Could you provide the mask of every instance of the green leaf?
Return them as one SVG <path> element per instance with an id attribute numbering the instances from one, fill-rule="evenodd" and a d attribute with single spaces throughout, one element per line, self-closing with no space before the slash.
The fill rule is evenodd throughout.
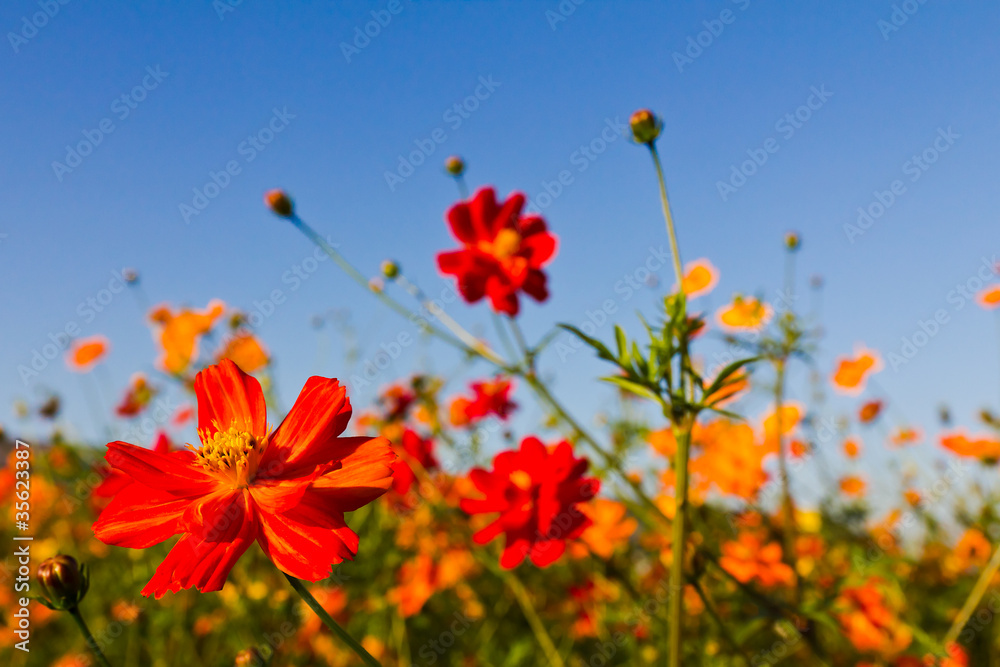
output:
<path id="1" fill-rule="evenodd" d="M 617 364 L 618 360 L 602 342 L 585 334 L 577 328 L 573 326 L 565 324 L 558 324 L 559 327 L 575 335 L 596 350 L 599 357 Z"/>
<path id="2" fill-rule="evenodd" d="M 739 360 L 728 365 L 720 371 L 713 382 L 708 388 L 704 390 L 704 395 L 709 396 L 721 389 L 726 380 L 736 372 L 748 364 L 758 361 L 760 357 L 751 357 L 745 359 Z"/>
<path id="3" fill-rule="evenodd" d="M 602 380 L 618 386 L 624 390 L 637 395 L 659 402 L 660 396 L 648 386 L 641 384 L 620 376 L 610 376 L 602 378 Z"/>

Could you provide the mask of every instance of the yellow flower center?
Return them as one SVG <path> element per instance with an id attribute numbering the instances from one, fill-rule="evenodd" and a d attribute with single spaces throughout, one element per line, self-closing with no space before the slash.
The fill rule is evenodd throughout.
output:
<path id="1" fill-rule="evenodd" d="M 525 470 L 515 470 L 510 475 L 510 481 L 519 488 L 526 491 L 532 487 L 532 478 Z"/>
<path id="2" fill-rule="evenodd" d="M 511 258 L 520 248 L 521 238 L 516 230 L 509 228 L 503 228 L 497 235 L 492 242 L 480 242 L 480 248 L 501 260 L 505 260 Z"/>
<path id="3" fill-rule="evenodd" d="M 206 469 L 223 475 L 231 479 L 235 488 L 247 488 L 255 478 L 260 458 L 266 446 L 266 441 L 259 441 L 254 435 L 233 426 L 226 430 L 219 430 L 210 436 L 205 432 L 201 432 L 202 445 L 199 450 L 189 446 L 197 455 L 200 463 Z"/>

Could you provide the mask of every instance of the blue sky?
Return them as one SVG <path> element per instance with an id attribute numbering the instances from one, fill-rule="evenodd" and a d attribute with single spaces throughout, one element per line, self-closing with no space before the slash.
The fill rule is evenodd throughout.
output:
<path id="1" fill-rule="evenodd" d="M 102 382 L 116 396 L 133 370 L 150 369 L 156 352 L 136 298 L 122 293 L 87 322 L 78 305 L 99 294 L 119 268 L 137 267 L 148 299 L 202 306 L 214 297 L 250 311 L 277 288 L 288 297 L 258 331 L 277 358 L 279 387 L 287 404 L 310 373 L 343 374 L 342 341 L 327 329 L 330 348 L 322 357 L 310 318 L 331 309 L 348 309 L 369 355 L 409 326 L 378 306 L 326 261 L 294 290 L 286 275 L 313 252 L 304 238 L 262 208 L 261 194 L 274 186 L 290 190 L 302 215 L 368 274 L 391 256 L 430 294 L 447 286 L 434 269 L 434 253 L 453 245 L 441 218 L 457 193 L 439 166 L 449 153 L 466 156 L 471 184 L 524 191 L 535 201 L 562 242 L 550 273 L 551 301 L 523 308 L 528 337 L 537 338 L 555 321 L 582 322 L 609 297 L 631 332 L 673 280 L 663 267 L 658 289 L 642 289 L 627 299 L 614 286 L 666 243 L 651 164 L 643 151 L 614 132 L 635 108 L 649 106 L 664 117 L 662 150 L 684 260 L 707 257 L 722 270 L 721 283 L 703 307 L 715 309 L 737 291 L 774 296 L 784 272 L 780 238 L 789 228 L 801 231 L 800 291 L 811 274 L 824 276 L 823 322 L 827 335 L 816 361 L 827 375 L 835 358 L 862 342 L 889 355 L 943 309 L 947 319 L 908 362 L 882 372 L 877 383 L 896 413 L 934 433 L 937 405 L 948 402 L 959 422 L 972 423 L 979 407 L 999 402 L 997 323 L 955 291 L 999 255 L 995 166 L 1000 149 L 1000 81 L 990 73 L 998 59 L 1000 6 L 986 2 L 911 2 L 767 3 L 752 0 L 676 3 L 536 2 L 262 3 L 43 2 L 15 0 L 0 8 L 3 134 L 0 168 L 7 195 L 0 224 L 3 330 L 0 423 L 12 423 L 15 398 L 37 402 L 47 389 L 59 389 L 67 402 L 67 417 L 85 436 L 98 437 L 87 417 L 81 384 L 57 360 L 25 385 L 18 371 L 54 334 L 75 321 L 85 335 L 103 333 L 114 343 Z M 560 395 L 586 420 L 606 402 L 609 392 L 584 382 L 606 369 L 579 353 L 564 363 L 552 353 L 542 360 Z M 384 374 L 385 381 L 423 366 L 450 371 L 458 360 L 438 348 L 414 345 Z M 432 137 L 445 138 L 413 173 L 389 187 L 386 174 Z M 472 329 L 490 325 L 485 305 L 448 311 Z M 185 213 L 214 175 L 225 186 L 195 215 Z M 866 229 L 856 228 L 860 208 L 878 212 L 898 179 L 892 203 Z M 565 170 L 572 181 L 550 200 L 544 194 Z M 78 163 L 66 153 L 81 142 L 97 143 Z M 475 110 L 459 115 L 453 108 L 478 91 Z M 793 395 L 808 392 L 805 371 L 793 377 Z M 247 141 L 270 126 L 269 144 Z M 856 401 L 839 401 L 831 413 L 854 409 Z M 741 166 L 753 175 L 730 180 Z"/>

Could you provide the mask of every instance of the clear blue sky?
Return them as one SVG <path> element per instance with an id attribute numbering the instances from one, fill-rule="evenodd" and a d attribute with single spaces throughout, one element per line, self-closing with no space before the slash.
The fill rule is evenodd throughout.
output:
<path id="1" fill-rule="evenodd" d="M 661 286 L 625 300 L 613 287 L 666 241 L 648 155 L 608 130 L 642 105 L 663 115 L 662 149 L 684 258 L 710 257 L 723 274 L 709 305 L 716 308 L 735 291 L 774 294 L 782 279 L 781 236 L 789 228 L 803 233 L 798 275 L 823 274 L 825 342 L 818 363 L 827 375 L 834 357 L 861 341 L 887 355 L 943 308 L 949 319 L 910 362 L 877 378 L 892 404 L 933 433 L 936 405 L 946 400 L 960 422 L 972 423 L 976 409 L 999 398 L 997 327 L 992 315 L 948 295 L 1000 251 L 996 166 L 1000 148 L 1000 81 L 996 76 L 1000 6 L 993 2 L 915 2 L 766 3 L 756 0 L 673 3 L 534 2 L 268 3 L 246 0 L 222 12 L 223 3 L 67 2 L 50 18 L 33 17 L 45 2 L 11 0 L 0 9 L 3 132 L 0 167 L 6 195 L 0 223 L 2 422 L 11 423 L 14 398 L 39 399 L 43 388 L 59 388 L 68 403 L 67 418 L 92 436 L 80 384 L 57 360 L 26 388 L 16 369 L 69 322 L 79 322 L 84 334 L 103 333 L 114 343 L 106 380 L 118 393 L 133 370 L 151 368 L 155 350 L 135 299 L 121 294 L 89 323 L 77 306 L 100 292 L 117 268 L 137 267 L 149 300 L 202 306 L 214 297 L 246 309 L 279 288 L 289 297 L 258 331 L 278 359 L 279 385 L 286 405 L 317 364 L 317 343 L 310 317 L 331 308 L 348 308 L 370 354 L 407 326 L 377 306 L 327 261 L 294 291 L 282 276 L 312 252 L 306 240 L 262 209 L 261 193 L 278 185 L 292 192 L 302 214 L 368 274 L 392 256 L 430 293 L 445 287 L 434 267 L 434 253 L 453 244 L 441 217 L 457 194 L 439 166 L 449 153 L 467 157 L 470 183 L 522 190 L 538 201 L 562 245 L 550 272 L 552 298 L 546 306 L 526 305 L 522 319 L 531 338 L 555 321 L 581 322 L 607 298 L 615 299 L 633 332 L 637 307 L 649 313 L 672 277 L 661 269 Z M 578 353 L 569 364 L 547 355 L 560 394 L 587 420 L 610 395 L 582 382 L 606 369 Z M 446 138 L 414 173 L 390 190 L 385 174 L 440 128 Z M 232 160 L 240 170 L 190 223 L 179 209 Z M 891 206 L 852 243 L 844 229 L 898 179 L 902 188 Z M 407 373 L 430 355 L 437 370 L 454 368 L 455 358 L 414 345 L 385 376 Z M 734 192 L 719 194 L 734 166 L 766 152 L 767 161 Z M 57 166 L 86 134 L 102 141 L 69 172 Z M 490 325 L 483 305 L 449 310 L 470 327 Z M 551 202 L 536 196 L 565 169 L 573 181 Z M 924 170 L 911 162 L 951 129 L 935 162 Z M 243 142 L 272 123 L 282 130 L 261 150 Z M 462 117 L 448 111 L 476 91 L 485 79 L 478 108 Z M 321 371 L 337 375 L 342 345 L 335 340 Z M 355 38 L 373 18 L 374 9 L 386 24 L 367 42 Z"/>

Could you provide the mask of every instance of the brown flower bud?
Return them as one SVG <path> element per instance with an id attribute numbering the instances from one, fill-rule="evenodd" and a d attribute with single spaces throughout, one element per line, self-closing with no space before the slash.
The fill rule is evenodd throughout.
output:
<path id="1" fill-rule="evenodd" d="M 288 218 L 292 217 L 294 211 L 292 201 L 284 191 L 279 189 L 274 189 L 265 193 L 264 199 L 267 206 L 277 215 L 281 217 Z"/>
<path id="2" fill-rule="evenodd" d="M 801 246 L 801 236 L 796 232 L 790 232 L 786 233 L 784 242 L 787 249 L 791 251 L 797 251 Z"/>
<path id="3" fill-rule="evenodd" d="M 637 143 L 648 145 L 652 145 L 658 137 L 661 131 L 662 124 L 659 118 L 651 111 L 647 109 L 640 109 L 632 114 L 630 118 L 630 125 L 633 137 Z"/>
<path id="4" fill-rule="evenodd" d="M 89 585 L 89 579 L 85 566 L 81 567 L 73 557 L 67 555 L 59 554 L 42 562 L 39 566 L 37 572 L 37 578 L 43 590 L 44 595 L 43 602 L 51 608 L 65 610 L 75 608 L 83 598 Z"/>
<path id="5" fill-rule="evenodd" d="M 451 156 L 445 160 L 445 170 L 451 175 L 457 177 L 463 175 L 466 167 L 464 160 L 458 156 Z"/>

